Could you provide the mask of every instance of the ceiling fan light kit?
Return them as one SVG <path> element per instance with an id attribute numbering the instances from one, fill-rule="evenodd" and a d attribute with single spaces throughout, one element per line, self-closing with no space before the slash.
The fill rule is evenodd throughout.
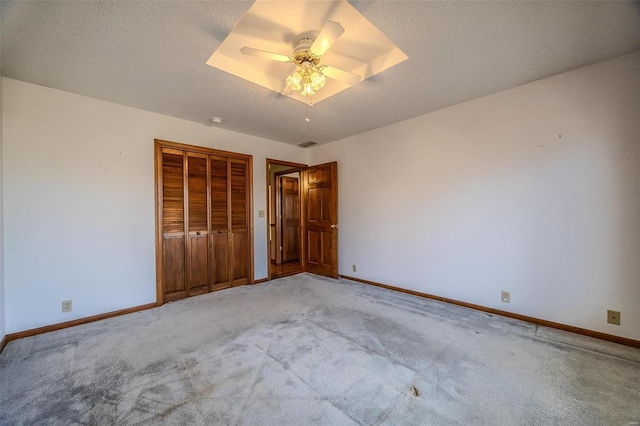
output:
<path id="1" fill-rule="evenodd" d="M 312 96 L 326 84 L 326 79 L 322 71 L 323 66 L 319 66 L 320 56 L 314 54 L 311 50 L 314 41 L 309 38 L 301 38 L 294 52 L 294 56 L 289 60 L 298 66 L 286 79 L 287 86 L 293 91 L 297 91 L 301 90 L 300 94 L 306 97 Z"/>
<path id="2" fill-rule="evenodd" d="M 406 55 L 345 0 L 333 1 L 279 1 L 257 0 L 208 60 L 207 64 L 230 73 L 306 104 L 307 114 L 305 121 L 309 122 L 308 111 L 311 106 L 407 59 Z M 294 43 L 292 56 L 280 52 L 291 52 Z M 269 26 L 271 31 L 264 31 L 265 26 Z"/>

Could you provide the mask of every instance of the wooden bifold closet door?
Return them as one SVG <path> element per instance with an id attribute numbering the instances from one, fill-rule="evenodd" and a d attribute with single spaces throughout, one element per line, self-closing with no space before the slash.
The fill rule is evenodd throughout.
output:
<path id="1" fill-rule="evenodd" d="M 251 181 L 252 156 L 202 148 L 156 140 L 157 232 L 157 292 L 158 304 L 225 288 L 252 283 L 253 278 Z"/>

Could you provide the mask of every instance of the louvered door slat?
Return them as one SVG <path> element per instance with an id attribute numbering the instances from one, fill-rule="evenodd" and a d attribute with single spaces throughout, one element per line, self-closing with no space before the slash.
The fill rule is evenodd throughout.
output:
<path id="1" fill-rule="evenodd" d="M 162 153 L 162 226 L 163 236 L 162 240 L 163 252 L 163 277 L 166 299 L 185 297 L 185 277 L 184 202 L 184 154 Z"/>
<path id="2" fill-rule="evenodd" d="M 236 154 L 164 141 L 156 140 L 157 214 L 157 232 L 156 245 L 158 280 L 157 292 L 159 304 L 170 301 L 232 286 L 251 283 L 252 266 L 251 206 L 251 157 L 243 154 Z"/>
<path id="3" fill-rule="evenodd" d="M 231 220 L 232 242 L 232 270 L 231 272 L 233 280 L 232 285 L 242 285 L 248 283 L 248 255 L 247 257 L 249 236 L 248 231 L 248 214 L 247 203 L 248 192 L 247 188 L 248 184 L 248 171 L 247 162 L 240 160 L 230 160 Z"/>
<path id="4" fill-rule="evenodd" d="M 210 156 L 210 177 L 211 221 L 211 261 L 212 289 L 218 289 L 225 288 L 230 286 L 229 277 L 229 237 L 228 198 L 228 159 L 223 157 Z"/>
<path id="5" fill-rule="evenodd" d="M 188 176 L 189 220 L 189 231 L 207 231 L 207 185 L 206 158 L 194 157 L 190 156 L 188 162 Z"/>
<path id="6" fill-rule="evenodd" d="M 184 201 L 183 166 L 183 155 L 165 154 L 163 156 L 163 233 L 171 233 L 184 232 Z"/>
<path id="7" fill-rule="evenodd" d="M 188 284 L 189 296 L 209 292 L 209 272 L 208 265 L 209 251 L 207 215 L 207 156 L 189 153 L 188 158 L 188 225 L 189 231 L 187 239 L 188 243 Z"/>
<path id="8" fill-rule="evenodd" d="M 231 160 L 231 200 L 232 230 L 247 230 L 247 171 L 246 162 Z"/>
<path id="9" fill-rule="evenodd" d="M 228 189 L 227 164 L 227 158 L 211 157 L 210 163 L 211 171 L 211 216 L 212 230 L 219 231 L 228 231 L 227 193 Z"/>

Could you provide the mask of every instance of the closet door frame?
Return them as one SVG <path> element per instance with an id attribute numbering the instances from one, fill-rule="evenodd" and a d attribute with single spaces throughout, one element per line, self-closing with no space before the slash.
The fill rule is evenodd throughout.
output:
<path id="1" fill-rule="evenodd" d="M 247 252 L 248 260 L 248 284 L 254 284 L 254 229 L 253 206 L 253 157 L 250 155 L 197 146 L 175 142 L 155 139 L 154 144 L 155 185 L 156 213 L 156 306 L 164 304 L 164 290 L 163 275 L 164 271 L 163 258 L 163 193 L 162 170 L 162 148 L 168 148 L 182 151 L 186 154 L 190 153 L 212 155 L 247 161 L 247 189 L 248 193 L 247 218 L 249 239 Z M 189 229 L 185 226 L 185 232 Z"/>

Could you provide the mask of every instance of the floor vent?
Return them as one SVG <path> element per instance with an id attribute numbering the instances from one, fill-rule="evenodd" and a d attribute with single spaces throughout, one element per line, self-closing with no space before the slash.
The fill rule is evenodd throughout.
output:
<path id="1" fill-rule="evenodd" d="M 305 148 L 313 146 L 317 144 L 316 142 L 312 141 L 309 141 L 301 143 L 297 146 Z"/>

